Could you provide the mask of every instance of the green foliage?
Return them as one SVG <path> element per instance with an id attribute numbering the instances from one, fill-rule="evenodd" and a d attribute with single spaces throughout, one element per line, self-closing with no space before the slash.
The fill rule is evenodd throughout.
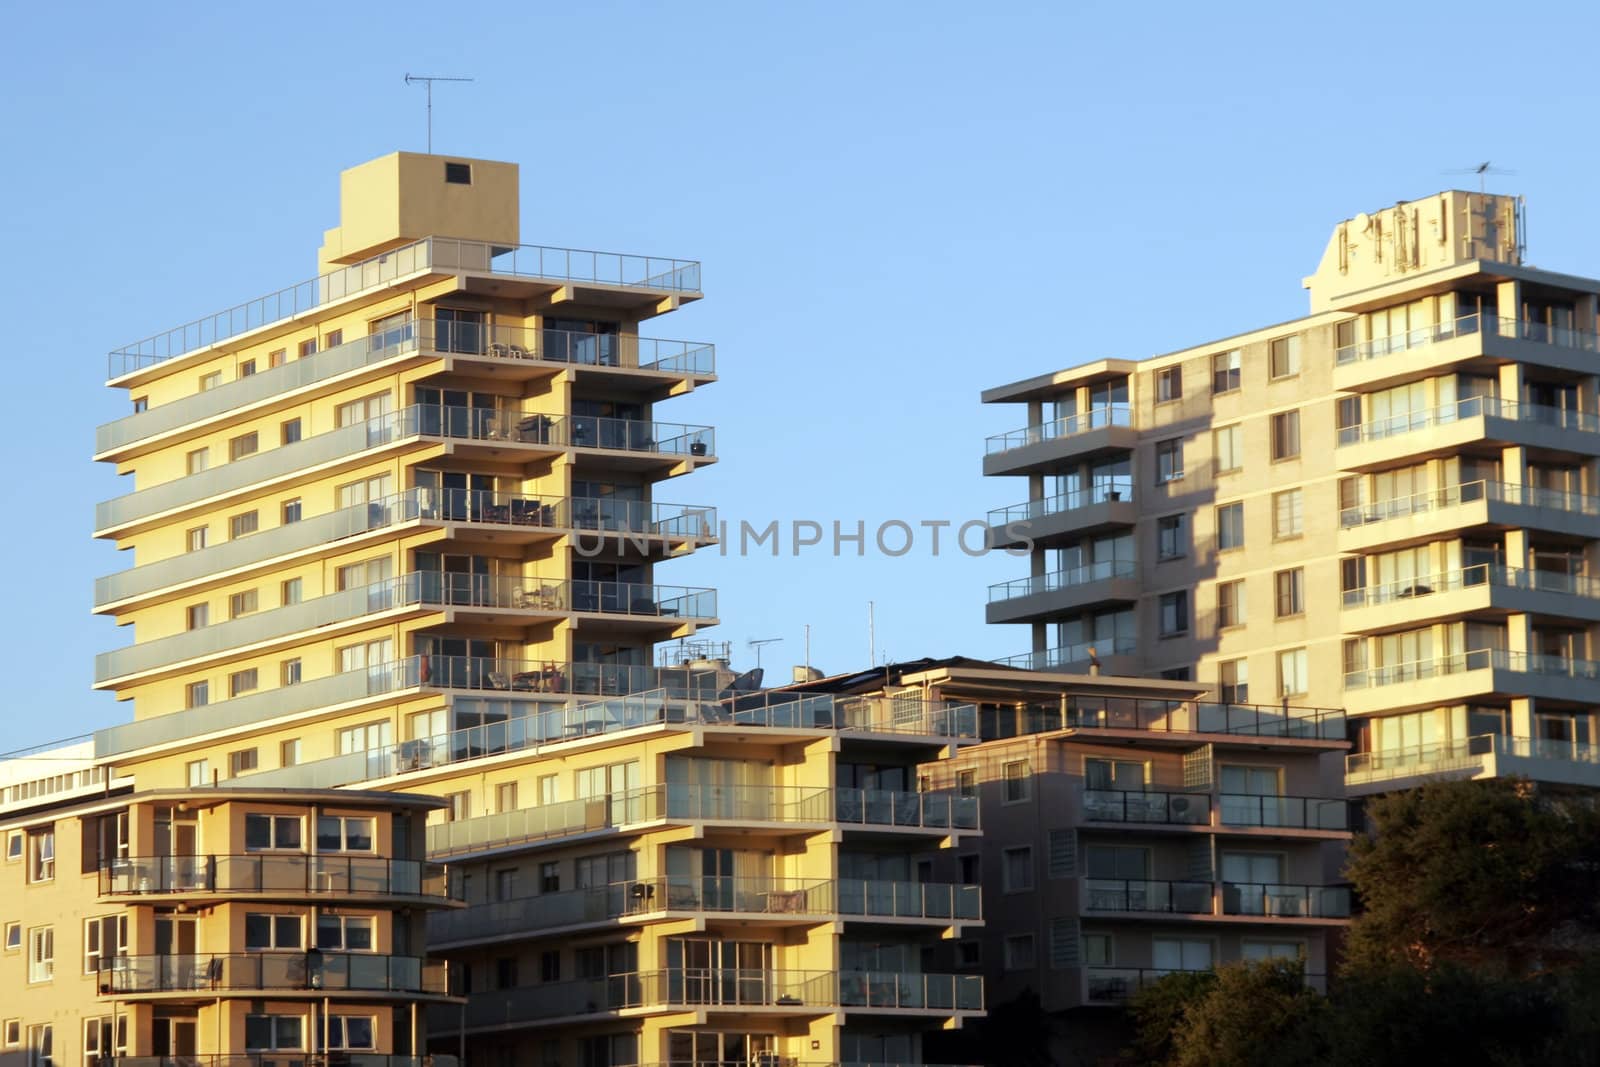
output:
<path id="1" fill-rule="evenodd" d="M 1284 1064 L 1314 1063 L 1320 1052 L 1321 1018 L 1325 1005 L 1322 996 L 1307 988 L 1302 967 L 1298 962 L 1273 960 L 1227 964 L 1218 970 L 1213 986 L 1203 997 L 1186 1005 L 1174 1034 L 1168 1062 L 1175 1067 L 1280 1067 Z"/>
<path id="2" fill-rule="evenodd" d="M 1171 972 L 1141 989 L 1130 1001 L 1129 1010 L 1134 1022 L 1135 1031 L 1133 1052 L 1139 1057 L 1139 1062 L 1153 1064 L 1166 1063 L 1173 1052 L 1173 1042 L 1187 1007 L 1202 1000 L 1216 984 L 1218 976 L 1212 971 L 1194 972 Z"/>

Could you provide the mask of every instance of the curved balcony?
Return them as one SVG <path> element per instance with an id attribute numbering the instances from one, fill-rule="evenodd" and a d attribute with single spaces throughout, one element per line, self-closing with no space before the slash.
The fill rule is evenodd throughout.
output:
<path id="1" fill-rule="evenodd" d="M 1369 551 L 1380 546 L 1422 542 L 1460 535 L 1461 531 L 1475 527 L 1528 528 L 1586 538 L 1592 535 L 1596 517 L 1600 517 L 1600 498 L 1564 491 L 1486 480 L 1455 485 L 1342 509 L 1340 513 L 1339 550 L 1346 553 Z"/>
<path id="2" fill-rule="evenodd" d="M 1600 350 L 1594 332 L 1484 314 L 1470 314 L 1443 323 L 1411 329 L 1337 348 L 1332 382 L 1334 391 L 1371 390 L 1438 374 L 1466 362 L 1487 358 L 1501 362 L 1521 362 L 1587 374 L 1593 367 L 1592 353 Z"/>
<path id="3" fill-rule="evenodd" d="M 194 955 L 129 955 L 103 958 L 97 977 L 101 994 L 127 997 L 157 994 L 207 995 L 272 993 L 276 995 L 316 995 L 360 993 L 447 996 L 449 991 L 447 963 L 419 958 L 376 954 L 311 951 Z"/>
<path id="4" fill-rule="evenodd" d="M 1592 703 L 1595 683 L 1600 680 L 1600 662 L 1550 655 L 1480 649 L 1417 661 L 1348 672 L 1344 677 L 1346 710 L 1354 715 L 1403 710 L 1407 708 L 1441 706 L 1493 695 L 1524 696 L 1581 703 Z"/>
<path id="5" fill-rule="evenodd" d="M 1348 632 L 1374 632 L 1411 629 L 1436 619 L 1453 619 L 1468 615 L 1521 613 L 1582 619 L 1600 623 L 1600 580 L 1582 575 L 1481 564 L 1453 571 L 1418 575 L 1393 582 L 1344 591 L 1342 627 Z"/>
<path id="6" fill-rule="evenodd" d="M 136 857 L 120 859 L 98 870 L 98 892 L 101 897 L 200 897 L 204 896 L 293 899 L 337 896 L 359 898 L 421 898 L 443 905 L 463 899 L 460 875 L 437 863 L 364 856 L 271 852 L 259 853 Z"/>
<path id="7" fill-rule="evenodd" d="M 991 585 L 985 620 L 990 623 L 1026 622 L 1043 620 L 1103 603 L 1136 601 L 1139 596 L 1138 564 L 1132 560 L 1111 560 Z"/>
<path id="8" fill-rule="evenodd" d="M 994 548 L 1028 547 L 1055 543 L 1071 535 L 1075 537 L 1108 529 L 1135 525 L 1138 513 L 1131 481 L 1125 484 L 1097 485 L 992 511 L 988 513 L 989 543 Z"/>
<path id="9" fill-rule="evenodd" d="M 1457 455 L 1469 444 L 1486 441 L 1589 455 L 1600 454 L 1600 417 L 1592 414 L 1477 395 L 1431 409 L 1415 411 L 1337 431 L 1337 461 L 1341 470 L 1354 471 L 1390 466 L 1402 459 Z"/>
<path id="10" fill-rule="evenodd" d="M 1138 436 L 1131 407 L 1124 403 L 1092 408 L 1082 413 L 1019 429 L 987 438 L 983 466 L 984 475 L 1023 474 L 1059 466 L 1068 461 L 1108 452 L 1127 451 L 1135 447 Z"/>

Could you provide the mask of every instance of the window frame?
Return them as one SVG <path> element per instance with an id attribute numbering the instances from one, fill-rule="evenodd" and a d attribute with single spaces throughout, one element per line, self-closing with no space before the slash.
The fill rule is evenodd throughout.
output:
<path id="1" fill-rule="evenodd" d="M 55 974 L 54 926 L 50 923 L 28 928 L 26 941 L 27 949 L 27 985 L 34 985 L 53 981 Z"/>
<path id="2" fill-rule="evenodd" d="M 1304 567 L 1291 567 L 1274 572 L 1275 619 L 1281 620 L 1303 616 L 1305 612 L 1305 576 Z"/>
<path id="3" fill-rule="evenodd" d="M 1214 427 L 1212 431 L 1213 469 L 1215 474 L 1220 475 L 1235 473 L 1244 469 L 1244 442 L 1243 423 L 1237 422 L 1222 426 Z M 1223 450 L 1219 446 L 1225 435 L 1230 444 L 1228 450 L 1231 465 L 1223 466 Z"/>
<path id="4" fill-rule="evenodd" d="M 1002 766 L 1002 806 L 1029 802 L 1032 796 L 1032 776 L 1031 761 L 1027 759 L 1003 761 Z M 1013 776 L 1013 770 L 1018 770 L 1017 774 Z"/>
<path id="5" fill-rule="evenodd" d="M 1269 427 L 1270 454 L 1271 462 L 1285 462 L 1300 459 L 1302 454 L 1302 442 L 1300 410 L 1298 408 L 1274 413 L 1270 416 Z M 1292 435 L 1292 443 L 1286 439 Z"/>
<path id="6" fill-rule="evenodd" d="M 1273 541 L 1295 540 L 1304 536 L 1305 519 L 1304 508 L 1304 487 L 1294 487 L 1271 493 L 1272 509 Z M 1293 529 L 1286 533 L 1280 526 L 1280 519 L 1284 515 L 1282 502 L 1291 498 L 1296 502 L 1290 506 L 1288 516 L 1292 521 Z"/>
<path id="7" fill-rule="evenodd" d="M 1187 556 L 1190 539 L 1186 533 L 1188 515 L 1185 511 L 1157 517 L 1157 562 L 1181 559 Z M 1168 534 L 1176 530 L 1171 549 L 1167 546 Z"/>
<path id="8" fill-rule="evenodd" d="M 1183 448 L 1184 436 L 1179 436 L 1160 440 L 1155 443 L 1156 469 L 1156 481 L 1160 486 L 1182 481 L 1185 476 L 1184 450 Z M 1164 462 L 1171 460 L 1169 470 L 1163 471 Z"/>
<path id="9" fill-rule="evenodd" d="M 1188 589 L 1180 589 L 1158 594 L 1158 637 L 1165 638 L 1181 636 L 1189 633 L 1192 625 L 1192 613 L 1190 609 Z M 1169 604 L 1174 607 L 1174 627 L 1169 629 L 1166 616 Z"/>
<path id="10" fill-rule="evenodd" d="M 307 843 L 305 816 L 268 812 L 246 812 L 244 818 L 244 852 L 254 852 L 305 853 Z M 267 820 L 269 844 L 263 845 L 252 845 L 250 841 L 250 829 L 253 820 Z M 279 844 L 280 829 L 293 824 L 298 840 L 292 844 Z"/>
<path id="11" fill-rule="evenodd" d="M 374 853 L 377 847 L 378 821 L 373 815 L 338 815 L 322 814 L 317 817 L 316 840 L 318 852 L 359 853 Z M 367 846 L 359 847 L 351 844 L 352 838 L 359 839 L 352 829 L 352 824 L 365 824 Z M 325 832 L 329 823 L 337 823 L 336 844 L 324 844 Z"/>
<path id="12" fill-rule="evenodd" d="M 1028 892 L 1034 890 L 1036 883 L 1033 870 L 1032 845 L 1019 845 L 1001 849 L 1001 872 L 1002 892 L 1008 894 Z M 1024 885 L 1012 885 L 1011 872 L 1012 868 L 1011 857 L 1017 857 L 1023 861 L 1018 868 L 1025 873 Z"/>
<path id="13" fill-rule="evenodd" d="M 1298 377 L 1302 370 L 1300 334 L 1292 334 L 1272 339 L 1268 345 L 1268 359 L 1269 381 L 1280 381 Z M 1279 345 L 1283 346 L 1287 369 L 1279 371 Z"/>
<path id="14" fill-rule="evenodd" d="M 26 881 L 29 885 L 50 883 L 55 881 L 57 870 L 57 861 L 55 823 L 46 826 L 27 829 L 25 850 L 26 872 Z"/>
<path id="15" fill-rule="evenodd" d="M 1212 392 L 1214 396 L 1238 392 L 1242 387 L 1242 349 L 1235 348 L 1211 355 Z M 1219 371 L 1219 361 L 1228 361 Z M 1225 383 L 1219 389 L 1219 383 Z"/>
<path id="16" fill-rule="evenodd" d="M 1176 402 L 1182 399 L 1182 364 L 1158 369 L 1155 373 L 1155 403 L 1159 404 Z"/>

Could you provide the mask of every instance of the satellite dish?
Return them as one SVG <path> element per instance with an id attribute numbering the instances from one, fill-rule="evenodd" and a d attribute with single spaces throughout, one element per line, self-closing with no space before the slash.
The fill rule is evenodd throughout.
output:
<path id="1" fill-rule="evenodd" d="M 1171 802 L 1171 809 L 1175 814 L 1182 815 L 1188 812 L 1190 805 L 1188 798 L 1182 797 L 1174 797 Z"/>

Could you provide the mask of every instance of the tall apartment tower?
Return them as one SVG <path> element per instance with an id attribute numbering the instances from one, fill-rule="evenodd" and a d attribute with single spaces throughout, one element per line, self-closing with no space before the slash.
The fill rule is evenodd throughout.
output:
<path id="1" fill-rule="evenodd" d="M 1593 687 L 1600 674 L 1600 465 L 1598 281 L 1526 267 L 1520 199 L 1453 190 L 1340 222 L 1306 285 L 1311 315 L 1150 359 L 1105 359 L 985 391 L 985 402 L 1026 404 L 1027 426 L 987 440 L 985 474 L 1026 478 L 1027 502 L 990 514 L 999 542 L 1031 538 L 1029 574 L 990 590 L 988 622 L 1027 624 L 1031 639 L 1015 665 L 1078 671 L 1095 659 L 1108 673 L 1190 678 L 1213 687 L 1218 699 L 1340 706 L 1349 712 L 1355 750 L 1347 763 L 1351 791 L 1388 789 L 1425 774 L 1523 774 L 1552 783 L 1597 784 Z"/>

